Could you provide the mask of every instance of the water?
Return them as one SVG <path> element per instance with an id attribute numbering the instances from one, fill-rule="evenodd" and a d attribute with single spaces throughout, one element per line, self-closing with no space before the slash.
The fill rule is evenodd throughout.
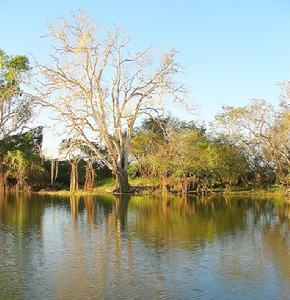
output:
<path id="1" fill-rule="evenodd" d="M 239 198 L 225 198 L 217 197 L 194 199 L 184 199 L 175 197 L 161 198 L 135 196 L 130 199 L 117 199 L 111 196 L 76 198 L 19 195 L 0 198 L 0 299 L 290 299 L 290 205 L 278 199 L 274 200 Z"/>

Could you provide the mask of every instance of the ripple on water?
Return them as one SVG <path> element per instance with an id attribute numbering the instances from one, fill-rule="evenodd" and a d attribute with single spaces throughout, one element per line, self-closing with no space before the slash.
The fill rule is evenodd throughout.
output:
<path id="1" fill-rule="evenodd" d="M 245 299 L 249 298 L 272 299 L 288 299 L 290 292 L 290 270 L 289 205 L 283 204 L 277 206 L 269 200 L 236 199 L 188 199 L 186 205 L 177 198 L 171 200 L 164 206 L 162 200 L 150 197 L 134 197 L 123 205 L 111 198 L 78 199 L 76 203 L 62 199 L 35 196 L 18 199 L 15 195 L 1 200 L 0 211 L 0 299 L 206 299 Z"/>

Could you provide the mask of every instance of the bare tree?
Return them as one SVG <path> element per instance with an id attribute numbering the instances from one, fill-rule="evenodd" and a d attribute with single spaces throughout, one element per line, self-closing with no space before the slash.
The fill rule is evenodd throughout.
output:
<path id="1" fill-rule="evenodd" d="M 185 91 L 184 85 L 174 81 L 174 77 L 180 70 L 180 65 L 175 62 L 176 51 L 172 50 L 165 52 L 156 60 L 151 48 L 134 54 L 129 51 L 129 38 L 116 27 L 111 30 L 105 30 L 100 28 L 89 18 L 84 13 L 73 17 L 72 22 L 62 19 L 61 24 L 57 26 L 50 26 L 48 37 L 54 40 L 53 53 L 51 57 L 51 64 L 43 65 L 38 63 L 39 72 L 43 76 L 39 80 L 42 100 L 43 104 L 52 108 L 57 114 L 59 120 L 65 123 L 66 129 L 66 134 L 76 141 L 76 146 L 84 146 L 91 149 L 96 159 L 100 160 L 111 169 L 117 180 L 117 191 L 124 194 L 130 190 L 127 172 L 131 138 L 135 122 L 145 114 L 157 113 L 164 108 L 165 101 L 182 101 Z M 106 153 L 102 152 L 95 144 L 102 145 L 106 148 Z"/>
<path id="2" fill-rule="evenodd" d="M 242 107 L 224 107 L 223 112 L 216 116 L 215 122 L 213 123 L 215 130 L 228 136 L 239 145 L 244 148 L 250 157 L 258 156 L 263 158 L 263 163 L 267 163 L 273 166 L 280 181 L 286 185 L 289 185 L 290 155 L 290 111 L 289 98 L 285 97 L 280 103 L 278 109 L 263 100 L 253 100 L 249 105 Z"/>

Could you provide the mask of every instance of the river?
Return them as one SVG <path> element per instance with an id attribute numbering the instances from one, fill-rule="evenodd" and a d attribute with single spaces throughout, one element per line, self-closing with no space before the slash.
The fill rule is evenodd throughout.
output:
<path id="1" fill-rule="evenodd" d="M 110 195 L 65 198 L 59 197 L 19 194 L 2 196 L 0 200 L 0 299 L 164 299 L 290 299 L 290 204 L 280 199 L 255 199 L 243 197 L 225 197 L 194 198 L 139 196 L 116 198 Z"/>

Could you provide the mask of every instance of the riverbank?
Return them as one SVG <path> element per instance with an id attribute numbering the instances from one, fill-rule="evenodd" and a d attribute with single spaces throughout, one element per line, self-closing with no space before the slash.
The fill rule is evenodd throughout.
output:
<path id="1" fill-rule="evenodd" d="M 80 196 L 93 195 L 105 194 L 109 193 L 113 193 L 115 186 L 115 180 L 112 178 L 107 178 L 109 179 L 102 180 L 98 182 L 97 183 L 96 187 L 91 191 L 86 191 L 81 189 L 74 193 L 74 195 Z M 137 191 L 140 193 L 147 193 L 151 190 L 158 186 L 158 180 L 155 178 L 150 179 L 148 178 L 130 178 L 129 181 L 130 185 Z M 37 193 L 39 194 L 43 194 L 61 196 L 68 196 L 72 194 L 69 190 L 60 190 L 56 191 L 52 190 L 42 190 Z"/>
<path id="2" fill-rule="evenodd" d="M 213 189 L 213 193 L 219 193 L 227 195 L 242 195 L 249 196 L 247 195 L 264 196 L 281 196 L 290 197 L 290 191 L 285 189 L 277 189 L 276 187 L 272 186 L 273 187 L 269 187 L 261 188 L 260 187 L 254 188 L 243 188 L 235 187 L 228 191 L 228 190 L 221 188 L 217 189 Z"/>
<path id="3" fill-rule="evenodd" d="M 212 193 L 215 194 L 249 196 L 261 196 L 265 197 L 269 196 L 279 196 L 290 197 L 290 192 L 280 187 L 274 186 L 271 186 L 263 188 L 247 188 L 233 187 L 230 191 L 223 188 L 218 188 L 212 189 Z M 158 179 L 154 178 L 141 178 L 130 178 L 130 184 L 138 193 L 143 194 L 147 194 L 157 190 L 158 188 Z M 96 187 L 91 191 L 86 191 L 81 189 L 74 193 L 74 195 L 79 196 L 93 195 L 97 195 L 109 193 L 113 193 L 115 182 L 113 178 L 109 178 L 98 182 Z M 57 190 L 59 191 L 51 190 L 42 190 L 37 193 L 39 194 L 61 196 L 70 196 L 72 193 L 68 190 Z"/>

